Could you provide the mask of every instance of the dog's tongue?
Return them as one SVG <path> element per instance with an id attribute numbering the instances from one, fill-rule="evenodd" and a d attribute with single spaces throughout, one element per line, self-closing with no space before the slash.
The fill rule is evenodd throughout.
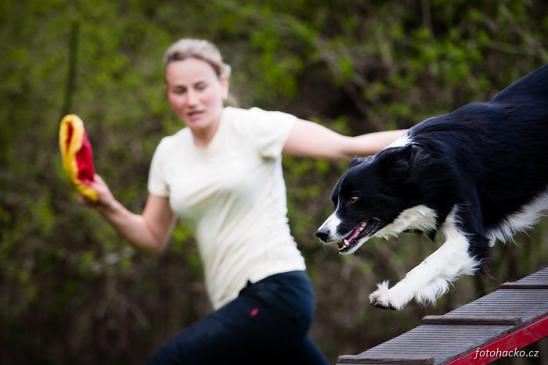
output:
<path id="1" fill-rule="evenodd" d="M 359 226 L 355 228 L 351 235 L 347 237 L 347 241 L 350 242 L 356 238 L 359 234 L 360 232 L 360 228 Z"/>

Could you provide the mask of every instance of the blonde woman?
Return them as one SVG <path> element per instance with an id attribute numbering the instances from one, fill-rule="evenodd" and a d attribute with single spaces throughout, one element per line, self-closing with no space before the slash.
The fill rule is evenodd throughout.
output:
<path id="1" fill-rule="evenodd" d="M 243 109 L 222 106 L 229 93 L 230 67 L 224 63 L 217 47 L 205 40 L 183 39 L 170 46 L 164 57 L 165 91 L 170 106 L 186 127 L 175 134 L 164 138 L 157 147 L 151 164 L 148 183 L 148 198 L 142 214 L 133 214 L 119 203 L 99 175 L 92 187 L 98 192 L 99 202 L 93 205 L 112 226 L 134 247 L 149 254 L 160 254 L 165 248 L 177 218 L 187 221 L 194 229 L 204 267 L 207 289 L 214 311 L 172 339 L 151 357 L 148 364 L 327 364 L 326 360 L 307 335 L 314 313 L 314 292 L 305 271 L 305 263 L 290 232 L 287 217 L 286 198 L 281 161 L 283 154 L 338 160 L 350 160 L 353 156 L 373 154 L 399 137 L 403 131 L 382 132 L 354 137 L 343 136 L 319 125 L 281 112 L 265 111 L 257 108 Z"/>

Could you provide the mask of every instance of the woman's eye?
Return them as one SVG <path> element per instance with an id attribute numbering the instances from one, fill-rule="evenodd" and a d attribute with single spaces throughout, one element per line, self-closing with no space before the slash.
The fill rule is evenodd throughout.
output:
<path id="1" fill-rule="evenodd" d="M 350 203 L 353 204 L 359 201 L 359 197 L 355 196 L 352 196 L 350 199 Z"/>

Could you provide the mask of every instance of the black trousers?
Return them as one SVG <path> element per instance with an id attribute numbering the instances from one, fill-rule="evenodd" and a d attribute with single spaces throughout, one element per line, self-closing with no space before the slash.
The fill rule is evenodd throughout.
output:
<path id="1" fill-rule="evenodd" d="M 146 365 L 174 365 L 231 364 L 246 365 L 273 364 L 326 365 L 327 361 L 307 335 L 314 316 L 314 292 L 305 271 L 295 271 L 273 275 L 253 284 L 249 283 L 239 294 L 237 298 L 194 324 L 183 331 L 161 348 L 152 356 Z"/>

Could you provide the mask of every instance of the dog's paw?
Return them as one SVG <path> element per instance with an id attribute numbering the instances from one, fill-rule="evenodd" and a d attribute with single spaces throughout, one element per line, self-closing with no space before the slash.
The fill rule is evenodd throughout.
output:
<path id="1" fill-rule="evenodd" d="M 378 308 L 383 309 L 399 310 L 403 308 L 408 301 L 404 300 L 396 294 L 393 290 L 388 288 L 388 280 L 377 285 L 377 290 L 375 291 L 369 296 L 370 304 Z"/>

